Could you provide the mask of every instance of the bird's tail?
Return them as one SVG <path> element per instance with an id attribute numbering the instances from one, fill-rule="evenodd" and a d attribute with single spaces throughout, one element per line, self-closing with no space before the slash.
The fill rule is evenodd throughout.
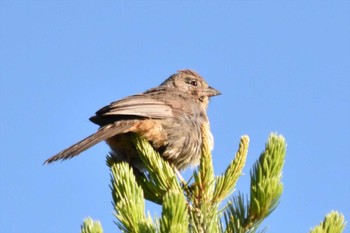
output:
<path id="1" fill-rule="evenodd" d="M 119 127 L 114 127 L 116 126 L 112 124 L 100 128 L 97 132 L 80 141 L 59 153 L 47 159 L 44 163 L 45 164 L 49 164 L 54 162 L 58 160 L 65 160 L 70 159 L 78 155 L 82 152 L 88 149 L 98 143 L 109 138 L 114 136 L 122 131 Z"/>

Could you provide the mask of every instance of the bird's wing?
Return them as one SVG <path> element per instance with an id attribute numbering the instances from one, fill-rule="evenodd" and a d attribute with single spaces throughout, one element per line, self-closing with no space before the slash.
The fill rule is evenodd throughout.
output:
<path id="1" fill-rule="evenodd" d="M 129 117 L 141 117 L 157 119 L 173 117 L 172 107 L 164 101 L 160 100 L 153 95 L 141 94 L 143 95 L 133 95 L 112 103 L 104 107 L 97 111 L 95 116 L 89 119 L 98 124 L 103 121 L 107 118 L 116 117 L 116 119 L 122 116 L 122 118 Z"/>

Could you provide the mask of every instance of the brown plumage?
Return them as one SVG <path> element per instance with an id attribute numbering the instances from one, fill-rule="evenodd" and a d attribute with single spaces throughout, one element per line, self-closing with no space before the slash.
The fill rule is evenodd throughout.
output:
<path id="1" fill-rule="evenodd" d="M 190 70 L 180 70 L 179 72 L 171 76 L 160 85 L 141 94 L 130 96 L 110 104 L 97 111 L 95 116 L 89 118 L 92 122 L 100 126 L 97 132 L 75 144 L 46 160 L 44 164 L 48 164 L 58 160 L 65 160 L 76 156 L 87 149 L 102 141 L 106 141 L 111 149 L 114 160 L 119 161 L 127 161 L 134 167 L 142 169 L 142 163 L 130 139 L 130 134 L 136 134 L 148 140 L 154 148 L 160 153 L 163 158 L 172 164 L 180 171 L 190 165 L 198 165 L 203 143 L 208 143 L 213 144 L 213 140 L 210 132 L 209 123 L 207 116 L 207 108 L 210 96 L 215 96 L 220 94 L 220 92 L 209 86 L 204 79 L 195 72 Z"/>

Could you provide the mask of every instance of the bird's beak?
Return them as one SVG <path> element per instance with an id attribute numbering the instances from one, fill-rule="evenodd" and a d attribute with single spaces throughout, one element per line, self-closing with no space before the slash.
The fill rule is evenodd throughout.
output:
<path id="1" fill-rule="evenodd" d="M 206 92 L 208 97 L 216 96 L 221 94 L 221 92 L 210 86 L 209 86 Z"/>

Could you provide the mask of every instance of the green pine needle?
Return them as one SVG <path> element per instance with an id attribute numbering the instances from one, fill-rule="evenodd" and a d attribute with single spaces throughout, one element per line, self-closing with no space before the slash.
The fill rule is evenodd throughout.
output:
<path id="1" fill-rule="evenodd" d="M 248 150 L 249 142 L 249 137 L 247 136 L 243 136 L 240 141 L 239 148 L 235 156 L 235 158 L 228 167 L 223 175 L 217 177 L 216 180 L 216 184 L 214 194 L 213 202 L 218 203 L 219 203 L 230 195 L 231 195 L 234 190 L 234 188 L 238 179 L 241 175 L 242 174 L 242 170 L 245 164 Z"/>
<path id="2" fill-rule="evenodd" d="M 281 182 L 282 174 L 282 170 L 285 161 L 286 145 L 284 138 L 275 134 L 271 134 L 266 145 L 264 150 L 259 159 L 254 165 L 253 169 L 251 172 L 251 183 L 250 200 L 249 217 L 251 221 L 260 221 L 268 216 L 276 207 L 283 190 L 283 185 Z"/>
<path id="3" fill-rule="evenodd" d="M 344 231 L 346 224 L 345 220 L 343 215 L 335 211 L 330 212 L 325 218 L 323 222 L 320 223 L 320 224 L 310 231 L 310 233 L 340 233 Z"/>
<path id="4" fill-rule="evenodd" d="M 239 194 L 231 199 L 228 204 L 225 212 L 224 213 L 224 218 L 225 224 L 227 227 L 225 232 L 229 233 L 233 233 L 244 232 L 243 230 L 248 213 L 247 209 L 248 209 L 247 205 L 245 200 L 247 200 L 242 193 L 239 193 Z"/>
<path id="5" fill-rule="evenodd" d="M 142 188 L 138 185 L 135 179 L 133 172 L 128 163 L 123 162 L 121 163 L 117 163 L 112 165 L 111 169 L 112 173 L 112 193 L 114 201 L 115 215 L 118 220 L 117 224 L 120 229 L 124 232 L 155 232 L 155 228 L 151 218 L 145 216 L 145 205 Z"/>
<path id="6" fill-rule="evenodd" d="M 83 225 L 81 227 L 81 233 L 103 233 L 103 230 L 100 222 L 98 221 L 94 221 L 94 220 L 90 218 L 85 218 L 84 221 Z"/>
<path id="7" fill-rule="evenodd" d="M 161 204 L 163 200 L 164 195 L 170 190 L 174 191 L 178 193 L 182 193 L 183 192 L 175 174 L 174 170 L 169 163 L 162 158 L 159 153 L 155 151 L 148 141 L 140 137 L 134 136 L 133 140 L 140 157 L 144 164 L 147 171 L 138 181 L 144 190 L 147 197 L 151 197 L 150 200 L 156 203 Z"/>
<path id="8" fill-rule="evenodd" d="M 202 153 L 198 170 L 193 173 L 194 180 L 194 184 L 191 186 L 192 190 L 191 196 L 187 197 L 193 205 L 190 209 L 191 223 L 191 228 L 193 232 L 213 232 L 211 233 L 219 232 L 220 223 L 218 213 L 218 206 L 215 202 L 213 205 L 213 197 L 215 186 L 215 178 L 210 147 L 210 143 L 207 141 L 203 141 Z M 205 134 L 205 133 L 209 131 L 203 128 L 201 133 Z M 207 138 L 205 135 L 202 138 Z"/>
<path id="9" fill-rule="evenodd" d="M 187 208 L 186 200 L 183 194 L 169 191 L 164 197 L 164 200 L 162 208 L 162 217 L 160 221 L 160 232 L 165 233 L 184 233 L 188 231 L 189 219 Z"/>
<path id="10" fill-rule="evenodd" d="M 256 232 L 259 225 L 276 207 L 283 190 L 283 187 L 281 181 L 282 173 L 282 169 L 285 161 L 286 145 L 284 138 L 275 134 L 271 134 L 266 144 L 265 149 L 256 163 L 255 163 L 251 172 L 251 180 L 250 199 L 245 197 L 244 195 L 240 193 L 229 202 L 224 215 L 225 224 L 227 225 L 226 232 L 233 233 L 237 233 Z"/>
<path id="11" fill-rule="evenodd" d="M 222 175 L 215 177 L 210 149 L 208 141 L 204 141 L 199 168 L 193 173 L 194 181 L 181 187 L 172 166 L 160 156 L 146 140 L 136 136 L 132 138 L 134 144 L 144 165 L 144 170 L 140 171 L 132 168 L 125 162 L 117 163 L 110 158 L 106 161 L 111 170 L 111 185 L 117 224 L 122 232 L 150 233 L 157 232 L 166 233 L 171 232 L 175 233 L 188 232 L 201 233 L 207 232 L 214 233 L 218 232 L 233 233 L 255 233 L 263 220 L 277 207 L 283 188 L 281 181 L 286 151 L 286 144 L 284 138 L 276 134 L 271 134 L 260 157 L 253 167 L 250 174 L 251 181 L 250 196 L 240 193 L 230 199 L 223 212 L 218 209 L 222 201 L 233 192 L 238 179 L 241 175 L 246 160 L 249 142 L 249 136 L 242 136 L 238 150 L 233 160 Z M 345 227 L 344 216 L 336 212 L 331 212 L 321 224 L 313 229 L 310 233 L 341 233 Z M 160 219 L 152 218 L 145 214 L 145 198 L 162 205 L 162 215 Z M 103 233 L 100 223 L 87 218 L 81 228 L 81 233 Z M 208 131 L 203 127 L 202 133 Z"/>

